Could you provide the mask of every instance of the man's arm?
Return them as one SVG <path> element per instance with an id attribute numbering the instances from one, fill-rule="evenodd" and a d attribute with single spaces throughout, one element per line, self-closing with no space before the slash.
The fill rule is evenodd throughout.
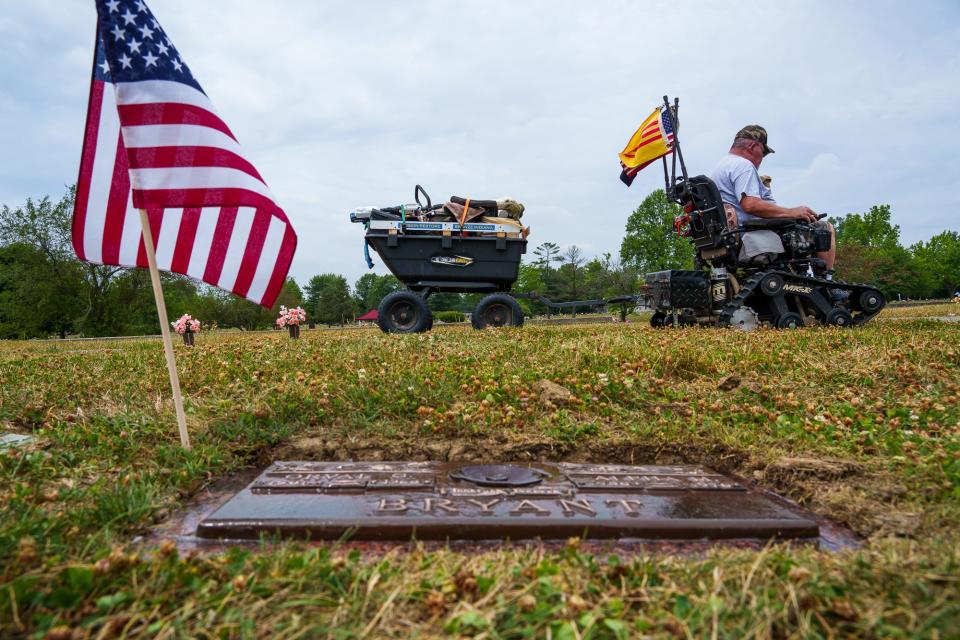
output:
<path id="1" fill-rule="evenodd" d="M 763 200 L 762 198 L 741 194 L 741 199 L 740 204 L 745 213 L 763 218 L 796 218 L 808 222 L 816 221 L 817 215 L 813 210 L 805 206 L 801 206 L 790 208 L 783 207 L 769 201 Z"/>

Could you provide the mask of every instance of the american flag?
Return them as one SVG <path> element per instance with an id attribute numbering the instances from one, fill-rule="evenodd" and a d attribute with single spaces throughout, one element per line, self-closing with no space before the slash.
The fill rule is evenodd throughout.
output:
<path id="1" fill-rule="evenodd" d="M 245 156 L 232 132 L 216 113 L 214 107 L 144 2 L 131 0 L 95 0 L 98 16 L 95 56 L 73 222 L 73 245 L 79 259 L 101 264 L 148 267 L 138 209 L 146 209 L 155 244 L 158 268 L 193 277 L 268 307 L 272 306 L 284 283 L 297 243 L 295 231 L 256 169 Z"/>
<path id="2" fill-rule="evenodd" d="M 632 183 L 637 173 L 661 157 L 670 153 L 673 148 L 674 134 L 671 117 L 665 115 L 663 110 L 659 109 L 640 126 L 628 144 L 626 149 L 620 153 L 622 170 L 620 176 L 620 180 L 629 187 Z M 629 166 L 623 161 L 646 156 L 645 160 L 636 166 Z"/>

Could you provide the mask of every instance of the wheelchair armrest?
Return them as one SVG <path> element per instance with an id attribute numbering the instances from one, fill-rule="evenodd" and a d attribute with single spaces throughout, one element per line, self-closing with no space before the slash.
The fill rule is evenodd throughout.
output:
<path id="1" fill-rule="evenodd" d="M 801 218 L 768 218 L 766 219 L 747 220 L 742 223 L 742 227 L 746 230 L 756 230 L 767 229 L 772 230 L 785 228 L 802 222 Z"/>

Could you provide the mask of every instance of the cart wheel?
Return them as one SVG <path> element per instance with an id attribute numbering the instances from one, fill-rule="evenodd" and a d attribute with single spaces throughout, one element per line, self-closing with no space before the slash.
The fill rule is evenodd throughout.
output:
<path id="1" fill-rule="evenodd" d="M 503 294 L 492 294 L 483 298 L 475 308 L 471 318 L 472 326 L 478 330 L 491 326 L 495 327 L 510 326 L 522 326 L 524 319 L 522 310 L 517 302 L 513 297 Z"/>
<path id="2" fill-rule="evenodd" d="M 378 325 L 385 333 L 419 333 L 427 331 L 432 325 L 432 314 L 425 302 L 419 295 L 409 291 L 399 291 L 387 295 L 381 302 L 378 308 Z"/>

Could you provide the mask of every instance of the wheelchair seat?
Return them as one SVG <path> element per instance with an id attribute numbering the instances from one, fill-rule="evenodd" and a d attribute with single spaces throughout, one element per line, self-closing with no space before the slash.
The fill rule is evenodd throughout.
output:
<path id="1" fill-rule="evenodd" d="M 684 212 L 689 216 L 689 235 L 699 258 L 719 264 L 726 263 L 734 266 L 739 245 L 736 221 L 729 216 L 715 183 L 708 176 L 700 175 L 676 183 L 668 196 L 683 207 Z"/>
<path id="2" fill-rule="evenodd" d="M 810 227 L 799 218 L 781 218 L 748 220 L 741 224 L 732 205 L 724 202 L 714 182 L 708 176 L 700 175 L 676 182 L 669 195 L 677 203 L 681 205 L 689 221 L 689 236 L 693 243 L 697 257 L 704 262 L 733 269 L 742 268 L 755 268 L 801 256 L 794 250 L 795 240 L 790 241 L 790 249 L 784 241 L 787 237 L 797 236 L 796 231 L 809 232 Z M 778 236 L 775 252 L 758 250 L 758 243 L 763 232 L 772 232 Z M 748 258 L 740 252 L 749 233 L 750 241 L 745 251 L 752 254 Z M 803 255 L 810 256 L 809 243 Z"/>

